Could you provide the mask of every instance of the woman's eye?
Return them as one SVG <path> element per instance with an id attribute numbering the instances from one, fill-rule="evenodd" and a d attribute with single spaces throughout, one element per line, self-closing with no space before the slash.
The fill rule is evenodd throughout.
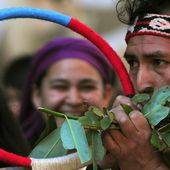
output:
<path id="1" fill-rule="evenodd" d="M 56 85 L 52 86 L 52 88 L 58 90 L 63 91 L 68 89 L 68 86 L 62 85 Z"/>
<path id="2" fill-rule="evenodd" d="M 80 87 L 81 91 L 91 91 L 95 89 L 96 87 L 92 85 L 85 85 L 87 86 L 82 86 Z"/>

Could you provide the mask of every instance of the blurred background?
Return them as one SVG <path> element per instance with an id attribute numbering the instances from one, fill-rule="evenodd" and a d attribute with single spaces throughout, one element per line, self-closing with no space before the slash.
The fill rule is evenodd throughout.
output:
<path id="1" fill-rule="evenodd" d="M 126 33 L 126 26 L 118 21 L 115 11 L 116 7 L 117 0 L 1 0 L 0 4 L 0 8 L 15 7 L 19 7 L 23 6 L 32 7 L 43 8 L 56 11 L 68 15 L 77 19 L 90 27 L 94 30 L 106 40 L 113 48 L 117 52 L 119 56 L 122 56 L 126 47 L 126 45 L 124 41 L 124 37 Z M 50 40 L 55 37 L 68 36 L 81 36 L 67 28 L 50 22 L 40 20 L 30 19 L 14 19 L 12 20 L 5 20 L 0 23 L 0 48 L 1 62 L 0 73 L 3 74 L 3 70 L 9 62 L 18 56 L 25 54 L 32 54 L 46 42 Z"/>

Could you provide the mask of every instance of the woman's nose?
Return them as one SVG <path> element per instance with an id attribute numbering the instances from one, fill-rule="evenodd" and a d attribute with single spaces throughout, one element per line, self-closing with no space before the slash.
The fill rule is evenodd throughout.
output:
<path id="1" fill-rule="evenodd" d="M 70 88 L 68 92 L 67 98 L 67 102 L 69 102 L 71 104 L 78 104 L 82 102 L 81 98 L 81 94 L 79 90 L 78 89 L 73 87 L 74 88 Z"/>

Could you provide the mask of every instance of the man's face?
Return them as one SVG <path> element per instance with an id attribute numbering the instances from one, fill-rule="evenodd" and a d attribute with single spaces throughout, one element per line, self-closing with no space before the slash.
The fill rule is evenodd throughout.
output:
<path id="1" fill-rule="evenodd" d="M 86 111 L 85 103 L 88 103 L 88 105 L 95 105 L 99 107 L 103 107 L 107 105 L 109 101 L 112 94 L 109 87 L 107 85 L 105 91 L 103 86 L 102 79 L 97 70 L 95 69 L 89 64 L 84 61 L 77 59 L 64 59 L 53 64 L 49 69 L 42 81 L 41 89 L 34 89 L 33 95 L 34 97 L 34 102 L 36 106 L 42 106 L 60 112 L 76 115 L 81 115 Z"/>
<path id="2" fill-rule="evenodd" d="M 137 92 L 146 92 L 150 94 L 152 94 L 155 89 L 157 89 L 162 86 L 169 85 L 170 85 L 170 39 L 162 37 L 149 35 L 142 35 L 140 36 L 136 36 L 130 39 L 128 43 L 126 51 L 124 56 L 128 63 L 130 67 L 130 69 L 129 73 L 132 81 Z"/>

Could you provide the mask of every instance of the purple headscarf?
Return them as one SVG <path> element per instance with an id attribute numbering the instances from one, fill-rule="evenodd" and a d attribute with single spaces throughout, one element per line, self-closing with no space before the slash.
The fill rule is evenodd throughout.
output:
<path id="1" fill-rule="evenodd" d="M 113 74 L 114 72 L 110 63 L 106 60 L 105 56 L 101 53 L 99 49 L 90 42 L 88 40 L 77 38 L 58 38 L 54 40 L 49 42 L 45 45 L 45 46 L 41 48 L 33 58 L 29 76 L 25 85 L 25 89 L 23 95 L 23 99 L 21 109 L 21 118 L 20 118 L 22 125 L 24 131 L 26 136 L 29 140 L 31 140 L 33 136 L 37 135 L 41 131 L 44 126 L 44 123 L 42 117 L 40 113 L 36 112 L 31 100 L 32 87 L 39 78 L 53 63 L 66 58 L 76 58 L 81 59 L 85 61 L 91 65 L 97 70 L 98 70 L 105 83 L 107 83 L 111 84 L 113 81 Z"/>
<path id="2" fill-rule="evenodd" d="M 81 59 L 92 65 L 93 67 L 99 71 L 102 77 L 105 81 L 106 83 L 110 83 L 112 78 L 111 76 L 112 72 L 113 71 L 110 63 L 106 60 L 104 55 L 101 53 L 99 49 L 90 42 L 84 39 L 76 38 L 58 38 L 48 43 L 38 52 L 33 60 L 32 66 L 33 64 L 34 66 L 34 73 L 32 76 L 32 81 L 36 81 L 39 76 L 50 67 L 53 63 L 62 59 L 69 58 L 76 58 Z"/>

